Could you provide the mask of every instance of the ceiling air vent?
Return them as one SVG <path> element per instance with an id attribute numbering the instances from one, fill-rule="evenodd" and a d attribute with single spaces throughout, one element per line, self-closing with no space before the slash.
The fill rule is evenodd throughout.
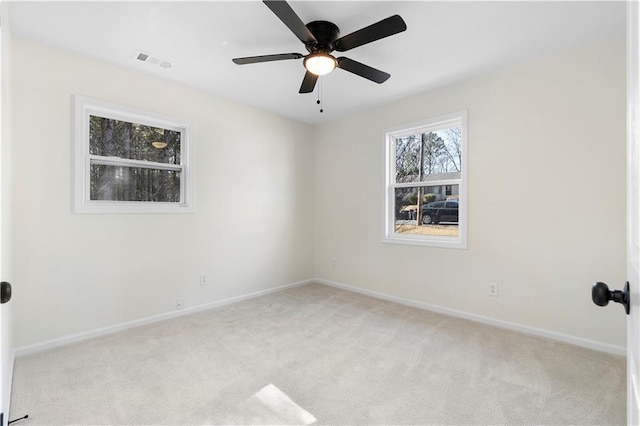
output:
<path id="1" fill-rule="evenodd" d="M 153 55 L 141 51 L 137 51 L 136 59 L 143 62 L 159 66 L 163 68 L 168 69 L 172 67 L 171 62 L 158 56 Z"/>

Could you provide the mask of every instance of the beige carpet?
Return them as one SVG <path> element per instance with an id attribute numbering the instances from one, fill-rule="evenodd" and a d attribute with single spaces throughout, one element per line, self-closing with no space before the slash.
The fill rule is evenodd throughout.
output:
<path id="1" fill-rule="evenodd" d="M 30 417 L 15 426 L 40 424 L 549 424 L 624 424 L 626 419 L 625 362 L 623 358 L 374 299 L 329 287 L 313 284 L 193 315 L 149 325 L 16 359 L 10 420 L 28 413 Z"/>

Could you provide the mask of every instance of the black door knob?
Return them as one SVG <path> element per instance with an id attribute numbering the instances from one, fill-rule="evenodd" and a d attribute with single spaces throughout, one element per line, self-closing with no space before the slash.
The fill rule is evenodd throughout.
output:
<path id="1" fill-rule="evenodd" d="M 6 303 L 10 300 L 12 295 L 12 291 L 11 284 L 3 281 L 4 282 L 0 282 L 0 303 L 2 304 Z"/>
<path id="2" fill-rule="evenodd" d="M 595 304 L 599 306 L 607 306 L 610 300 L 624 305 L 626 313 L 629 314 L 630 307 L 629 294 L 629 283 L 627 282 L 622 290 L 617 290 L 611 291 L 606 283 L 598 282 L 592 286 L 592 299 Z"/>

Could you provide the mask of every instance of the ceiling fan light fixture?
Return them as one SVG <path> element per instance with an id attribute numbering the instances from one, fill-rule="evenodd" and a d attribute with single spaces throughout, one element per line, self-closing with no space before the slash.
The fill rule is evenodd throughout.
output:
<path id="1" fill-rule="evenodd" d="M 304 60 L 304 65 L 307 70 L 311 73 L 320 76 L 327 74 L 336 68 L 337 63 L 334 57 L 328 54 L 324 53 L 314 53 L 307 56 Z"/>
<path id="2" fill-rule="evenodd" d="M 167 145 L 167 143 L 165 142 L 159 141 L 155 141 L 151 143 L 152 146 L 158 149 L 162 149 L 166 147 Z"/>

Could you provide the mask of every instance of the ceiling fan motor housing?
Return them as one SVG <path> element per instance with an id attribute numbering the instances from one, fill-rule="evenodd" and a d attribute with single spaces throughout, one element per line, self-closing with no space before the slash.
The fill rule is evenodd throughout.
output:
<path id="1" fill-rule="evenodd" d="M 298 53 L 287 53 L 234 58 L 233 62 L 239 65 L 274 61 L 302 59 L 306 70 L 299 93 L 312 93 L 319 76 L 338 68 L 379 84 L 385 82 L 391 75 L 346 57 L 335 57 L 330 54 L 334 51 L 345 52 L 363 45 L 397 34 L 406 30 L 406 22 L 398 15 L 394 15 L 341 37 L 339 29 L 334 23 L 322 20 L 314 21 L 305 24 L 285 0 L 263 0 L 263 2 L 289 29 L 304 45 L 309 54 L 305 55 Z"/>
<path id="2" fill-rule="evenodd" d="M 318 52 L 318 51 L 328 53 L 334 50 L 333 46 L 333 42 L 338 39 L 340 33 L 338 27 L 330 21 L 315 21 L 307 23 L 306 26 L 316 39 L 318 42 L 309 43 L 305 44 L 307 50 L 311 53 Z"/>

